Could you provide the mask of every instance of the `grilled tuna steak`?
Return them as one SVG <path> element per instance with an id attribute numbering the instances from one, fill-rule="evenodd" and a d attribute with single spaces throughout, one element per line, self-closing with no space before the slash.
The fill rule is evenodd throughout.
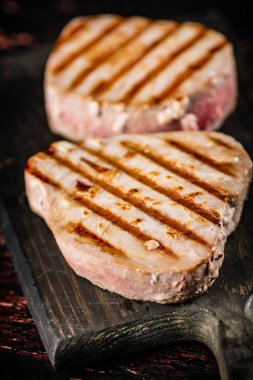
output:
<path id="1" fill-rule="evenodd" d="M 29 159 L 25 173 L 27 195 L 32 210 L 44 218 L 53 233 L 66 260 L 75 272 L 101 287 L 120 294 L 128 298 L 163 303 L 179 302 L 195 297 L 207 290 L 217 276 L 223 259 L 225 242 L 228 234 L 234 230 L 239 220 L 251 175 L 251 161 L 241 145 L 232 138 L 220 133 L 212 132 L 171 132 L 162 134 L 140 135 L 124 135 L 103 139 L 87 139 L 80 146 L 66 141 L 55 142 L 46 152 L 41 152 Z"/>
<path id="2" fill-rule="evenodd" d="M 103 137 L 126 133 L 156 132 L 181 129 L 186 130 L 213 129 L 218 127 L 235 106 L 237 90 L 235 64 L 231 45 L 223 35 L 200 24 L 189 22 L 178 23 L 173 21 L 155 21 L 140 17 L 125 18 L 114 15 L 104 15 L 73 19 L 63 30 L 49 58 L 46 69 L 45 84 L 46 107 L 50 126 L 53 131 L 72 140 L 81 140 L 87 137 Z"/>

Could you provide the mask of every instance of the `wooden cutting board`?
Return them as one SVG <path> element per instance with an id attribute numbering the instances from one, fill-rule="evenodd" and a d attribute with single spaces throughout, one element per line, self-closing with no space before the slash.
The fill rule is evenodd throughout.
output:
<path id="1" fill-rule="evenodd" d="M 65 370 L 71 370 L 77 366 L 107 359 L 114 356 L 172 341 L 194 339 L 206 343 L 215 354 L 223 379 L 253 379 L 253 190 L 249 195 L 240 224 L 235 233 L 230 236 L 226 245 L 225 258 L 219 277 L 211 289 L 197 300 L 177 305 L 162 305 L 127 300 L 120 296 L 102 290 L 74 274 L 65 262 L 50 231 L 42 220 L 30 211 L 24 191 L 23 170 L 27 158 L 38 151 L 43 149 L 58 138 L 49 132 L 44 111 L 43 94 L 43 76 L 45 61 L 50 48 L 41 48 L 25 54 L 6 57 L 0 63 L 0 71 L 2 78 L 0 82 L 1 112 L 0 144 L 1 222 L 24 293 L 28 300 L 31 311 L 52 364 L 56 367 Z M 250 72 L 238 54 L 240 81 L 240 95 L 238 109 L 221 130 L 230 134 L 242 142 L 249 153 L 253 156 L 253 105 L 249 95 Z M 201 20 L 230 34 L 223 20 L 212 12 L 208 20 Z"/>

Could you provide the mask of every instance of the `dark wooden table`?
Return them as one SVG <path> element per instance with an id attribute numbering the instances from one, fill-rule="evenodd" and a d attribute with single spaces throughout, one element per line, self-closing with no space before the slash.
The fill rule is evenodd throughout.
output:
<path id="1" fill-rule="evenodd" d="M 0 373 L 1 379 L 14 379 L 18 378 L 33 379 L 70 379 L 68 375 L 57 372 L 52 368 L 42 344 L 18 282 L 11 260 L 11 254 L 6 246 L 0 230 Z M 204 379 L 220 379 L 215 358 L 208 348 L 201 343 L 193 342 L 184 343 L 169 344 L 156 348 L 119 358 L 109 363 L 104 363 L 84 369 L 72 378 L 99 379 L 105 379 L 109 377 L 133 379 Z M 117 12 L 121 9 L 116 1 L 107 1 L 107 8 L 102 1 L 91 1 L 89 7 L 85 6 L 79 1 L 64 1 L 38 2 L 37 6 L 27 1 L 9 1 L 1 1 L 0 30 L 0 49 L 4 55 L 11 54 L 17 50 L 26 49 L 31 45 L 53 41 L 61 26 L 72 16 L 79 13 L 93 13 L 111 11 Z M 244 6 L 244 18 L 240 15 L 242 6 L 238 7 L 239 1 L 223 1 L 220 6 L 224 9 L 229 5 L 228 19 L 238 33 L 238 42 L 242 51 L 249 61 L 253 54 L 253 35 L 247 11 Z M 136 6 L 122 5 L 122 13 L 144 13 L 139 10 L 144 8 L 145 1 L 138 1 Z M 168 17 L 170 13 L 160 6 L 160 14 L 158 10 L 149 11 L 155 17 Z M 249 100 L 253 105 L 252 76 L 247 76 L 249 83 L 248 92 Z M 183 2 L 179 1 L 178 10 L 184 9 L 186 13 L 190 10 L 188 5 L 182 8 Z M 194 9 L 199 6 L 197 1 Z M 213 0 L 212 6 L 217 4 Z"/>

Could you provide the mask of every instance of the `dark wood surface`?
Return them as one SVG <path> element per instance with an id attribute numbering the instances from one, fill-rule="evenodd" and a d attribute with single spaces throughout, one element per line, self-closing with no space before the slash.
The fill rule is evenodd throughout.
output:
<path id="1" fill-rule="evenodd" d="M 1 379 L 10 380 L 22 378 L 32 380 L 44 379 L 53 380 L 67 380 L 69 376 L 53 369 L 40 339 L 32 317 L 28 309 L 26 300 L 23 295 L 8 250 L 2 238 L 0 244 L 0 364 Z M 207 347 L 197 342 L 188 342 L 186 343 L 177 343 L 164 345 L 135 354 L 120 357 L 108 363 L 101 363 L 84 368 L 75 375 L 75 379 L 105 379 L 109 378 L 146 379 L 155 379 L 159 378 L 170 379 L 200 379 L 204 376 L 206 380 L 219 380 L 219 375 L 217 365 L 214 357 Z"/>
<path id="2" fill-rule="evenodd" d="M 43 109 L 42 86 L 42 75 L 47 49 L 39 49 L 25 55 L 6 57 L 1 64 L 1 71 L 4 75 L 4 80 L 1 84 L 2 123 L 6 127 L 1 129 L 1 190 L 5 206 L 11 219 L 11 227 L 5 214 L 1 215 L 2 227 L 6 233 L 25 292 L 29 297 L 32 310 L 45 345 L 52 359 L 61 367 L 70 362 L 69 358 L 78 359 L 77 353 L 82 352 L 82 360 L 98 359 L 95 354 L 99 351 L 106 354 L 123 352 L 125 357 L 130 349 L 142 349 L 157 342 L 161 344 L 174 339 L 202 339 L 215 351 L 224 379 L 229 370 L 232 378 L 251 378 L 252 364 L 252 304 L 251 300 L 253 259 L 252 254 L 252 226 L 249 222 L 252 218 L 252 195 L 246 206 L 242 221 L 236 233 L 229 239 L 226 250 L 226 257 L 221 274 L 214 286 L 206 295 L 193 302 L 177 306 L 165 306 L 127 301 L 118 296 L 110 294 L 92 286 L 87 281 L 78 278 L 68 269 L 60 255 L 50 233 L 42 221 L 31 213 L 27 205 L 23 188 L 22 170 L 26 158 L 38 150 L 46 147 L 55 137 L 48 132 Z M 148 366 L 148 353 L 136 356 L 132 355 L 127 365 L 124 358 L 117 359 L 117 365 L 111 364 L 102 367 L 94 366 L 86 370 L 86 375 L 103 371 L 108 374 L 119 375 L 122 365 L 125 369 L 125 375 L 141 377 L 162 376 L 168 378 L 170 370 L 168 363 L 174 362 L 170 355 L 166 357 L 166 353 L 171 348 L 167 346 L 150 352 L 160 357 L 161 372 L 152 372 L 152 368 Z M 238 110 L 223 129 L 236 137 L 252 152 L 252 132 L 250 74 L 249 70 L 241 70 L 241 94 Z M 33 340 L 29 360 L 36 357 L 37 362 L 44 363 L 45 355 L 38 338 Z M 185 344 L 185 352 L 197 351 L 206 353 L 205 348 L 195 343 Z M 2 346 L 15 348 L 15 334 L 20 343 L 20 335 L 16 334 L 14 328 L 12 340 L 9 335 L 8 344 Z M 211 364 L 209 375 L 217 378 L 214 361 L 209 358 Z M 11 359 L 10 351 L 5 347 L 6 362 Z M 45 366 L 45 371 L 58 377 L 49 366 Z M 117 330 L 123 338 L 121 342 L 115 331 L 115 325 L 121 326 Z M 175 367 L 171 364 L 174 369 L 173 378 L 182 378 L 182 371 L 176 376 Z M 95 349 L 87 353 L 85 342 Z M 187 371 L 184 376 L 189 379 L 193 373 Z M 57 305 L 55 294 L 61 301 L 61 306 Z M 54 345 L 63 349 L 54 353 Z M 3 301 L 4 311 L 8 306 L 8 301 Z M 18 306 L 22 312 L 22 302 L 16 301 Z M 75 299 L 78 293 L 83 305 Z M 45 290 L 51 282 L 54 288 Z M 112 333 L 108 341 L 108 327 Z M 172 347 L 172 351 L 177 352 L 177 346 Z M 29 352 L 29 344 L 23 351 Z M 40 260 L 35 258 L 39 251 Z M 28 333 L 34 333 L 34 326 Z M 15 298 L 10 303 L 15 305 Z M 73 343 L 73 351 L 69 344 Z M 36 299 L 36 305 L 31 303 Z M 31 369 L 28 363 L 25 367 Z M 134 365 L 130 365 L 132 358 Z"/>

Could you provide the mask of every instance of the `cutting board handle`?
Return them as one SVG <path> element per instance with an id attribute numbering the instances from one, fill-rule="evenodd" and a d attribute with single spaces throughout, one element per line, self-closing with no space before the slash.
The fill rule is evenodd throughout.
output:
<path id="1" fill-rule="evenodd" d="M 213 348 L 217 360 L 221 375 L 222 380 L 253 380 L 253 342 L 252 338 L 253 326 L 253 322 L 246 318 L 230 317 L 221 321 L 217 330 L 218 336 L 216 342 L 217 346 Z"/>

